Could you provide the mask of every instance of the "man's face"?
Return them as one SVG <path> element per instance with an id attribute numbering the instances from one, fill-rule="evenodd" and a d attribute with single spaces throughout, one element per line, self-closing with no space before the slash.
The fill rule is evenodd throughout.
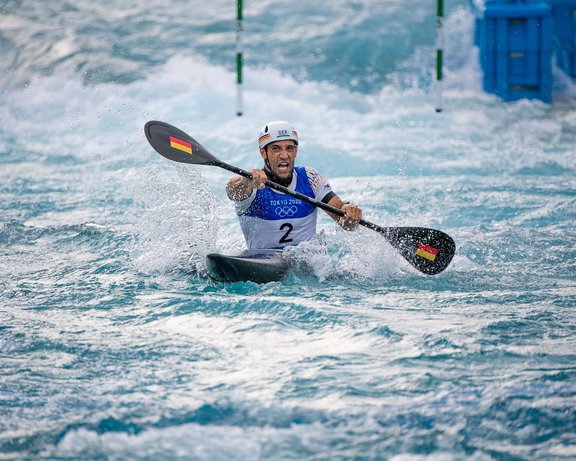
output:
<path id="1" fill-rule="evenodd" d="M 282 179 L 288 179 L 292 174 L 297 153 L 297 145 L 291 140 L 287 140 L 285 141 L 278 141 L 270 144 L 264 149 L 260 149 L 260 152 L 265 161 L 267 159 L 273 173 L 278 177 Z"/>

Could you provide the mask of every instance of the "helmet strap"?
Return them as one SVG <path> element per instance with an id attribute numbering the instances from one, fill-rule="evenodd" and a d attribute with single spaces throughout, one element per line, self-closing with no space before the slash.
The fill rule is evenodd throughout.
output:
<path id="1" fill-rule="evenodd" d="M 269 158 L 267 150 L 267 145 L 264 149 L 266 153 L 266 156 L 264 160 L 265 166 L 264 170 L 270 172 L 271 174 L 271 166 L 269 162 Z"/>

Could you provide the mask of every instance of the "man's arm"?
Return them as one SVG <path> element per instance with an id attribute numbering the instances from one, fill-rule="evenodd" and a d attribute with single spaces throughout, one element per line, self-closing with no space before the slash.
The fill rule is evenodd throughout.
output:
<path id="1" fill-rule="evenodd" d="M 235 176 L 228 181 L 226 188 L 227 195 L 230 200 L 239 202 L 245 200 L 250 197 L 254 189 L 261 189 L 265 187 L 265 184 L 268 178 L 267 177 L 263 170 L 257 169 L 251 169 L 250 173 L 254 179 L 249 179 L 242 176 Z"/>
<path id="2" fill-rule="evenodd" d="M 315 194 L 315 198 L 335 208 L 341 209 L 346 212 L 346 217 L 341 217 L 333 213 L 327 212 L 336 222 L 346 230 L 354 230 L 358 227 L 358 223 L 362 217 L 362 210 L 353 204 L 342 201 L 332 190 L 326 178 L 313 168 L 307 167 L 306 170 L 307 176 Z"/>
<path id="3" fill-rule="evenodd" d="M 358 223 L 362 218 L 362 212 L 360 208 L 353 204 L 344 202 L 335 194 L 328 202 L 327 204 L 335 208 L 341 209 L 346 212 L 346 217 L 341 217 L 329 212 L 328 213 L 338 224 L 346 230 L 350 231 L 354 230 L 358 227 Z"/>

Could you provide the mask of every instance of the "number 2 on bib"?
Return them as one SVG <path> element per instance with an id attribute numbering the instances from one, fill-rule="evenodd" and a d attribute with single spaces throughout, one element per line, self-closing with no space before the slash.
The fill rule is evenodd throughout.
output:
<path id="1" fill-rule="evenodd" d="M 284 243 L 289 243 L 293 242 L 293 239 L 289 238 L 288 238 L 293 229 L 293 225 L 289 223 L 285 223 L 281 225 L 279 229 L 282 230 L 286 230 L 286 231 L 279 241 L 279 243 L 283 244 Z"/>

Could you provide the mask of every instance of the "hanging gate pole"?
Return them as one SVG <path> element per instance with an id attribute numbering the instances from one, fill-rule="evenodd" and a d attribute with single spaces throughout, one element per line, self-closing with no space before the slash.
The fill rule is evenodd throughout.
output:
<path id="1" fill-rule="evenodd" d="M 243 28 L 242 24 L 243 14 L 243 0 L 237 0 L 237 10 L 236 33 L 236 59 L 237 81 L 237 98 L 236 109 L 237 116 L 241 116 L 243 112 L 242 103 L 242 85 L 243 81 L 242 72 L 243 61 L 242 46 L 242 32 Z"/>
<path id="2" fill-rule="evenodd" d="M 435 84 L 436 100 L 435 109 L 437 113 L 442 112 L 442 97 L 443 63 L 444 32 L 443 28 L 444 10 L 443 0 L 437 0 L 436 32 L 436 79 Z"/>

